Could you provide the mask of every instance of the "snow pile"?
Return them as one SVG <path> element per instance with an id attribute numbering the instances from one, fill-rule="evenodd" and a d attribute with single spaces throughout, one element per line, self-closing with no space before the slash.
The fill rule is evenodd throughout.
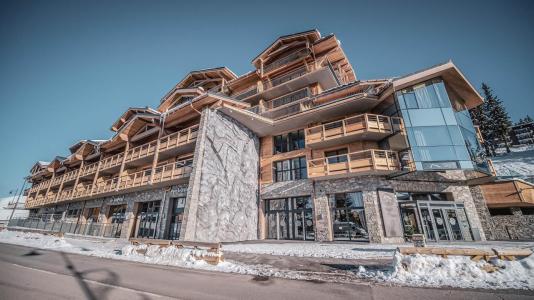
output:
<path id="1" fill-rule="evenodd" d="M 396 252 L 392 270 L 368 270 L 360 266 L 356 273 L 358 277 L 394 283 L 402 285 L 433 287 L 449 286 L 463 288 L 504 289 L 534 289 L 534 255 L 517 261 L 505 261 L 494 259 L 489 262 L 482 260 L 476 262 L 465 256 L 451 256 L 447 258 L 431 255 L 403 255 Z"/>
<path id="2" fill-rule="evenodd" d="M 389 259 L 393 256 L 398 245 L 387 245 L 365 244 L 348 243 L 344 244 L 322 243 L 296 242 L 277 243 L 261 242 L 256 243 L 246 243 L 224 244 L 223 247 L 224 251 L 239 253 L 250 253 L 287 256 L 306 257 L 338 258 L 347 259 Z"/>
<path id="3" fill-rule="evenodd" d="M 175 265 L 180 266 L 184 265 L 206 264 L 203 260 L 197 258 L 210 255 L 212 254 L 206 250 L 187 248 L 179 248 L 175 246 L 164 247 L 160 247 L 156 245 L 147 245 L 143 244 L 141 245 L 127 245 L 122 248 L 122 255 L 131 257 L 138 261 L 142 261 L 147 263 L 169 265 Z"/>

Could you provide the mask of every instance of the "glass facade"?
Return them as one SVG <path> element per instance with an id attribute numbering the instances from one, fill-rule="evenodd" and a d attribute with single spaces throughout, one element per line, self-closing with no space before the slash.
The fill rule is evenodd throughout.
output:
<path id="1" fill-rule="evenodd" d="M 367 240 L 368 236 L 367 225 L 363 201 L 363 194 L 360 192 L 351 192 L 349 193 L 340 193 L 329 195 L 329 199 L 332 218 L 333 236 L 334 240 Z"/>
<path id="2" fill-rule="evenodd" d="M 266 218 L 268 230 L 267 234 L 269 239 L 286 239 L 309 240 L 315 240 L 315 235 L 313 219 L 312 201 L 310 196 L 300 196 L 302 197 L 297 197 L 278 199 L 266 200 L 265 203 Z"/>
<path id="3" fill-rule="evenodd" d="M 446 90 L 444 82 L 440 79 L 434 79 L 396 92 L 396 97 L 401 116 L 403 117 L 406 128 L 416 170 L 472 169 L 476 167 L 486 169 L 487 167 L 481 146 L 478 141 L 468 110 L 458 103 L 452 103 Z"/>

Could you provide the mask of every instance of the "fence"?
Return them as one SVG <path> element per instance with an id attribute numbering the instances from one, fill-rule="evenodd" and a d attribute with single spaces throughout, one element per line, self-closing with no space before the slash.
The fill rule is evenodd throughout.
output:
<path id="1" fill-rule="evenodd" d="M 38 229 L 46 231 L 76 234 L 88 236 L 95 236 L 113 238 L 120 238 L 122 231 L 123 223 L 129 223 L 129 220 L 127 219 L 120 223 L 110 223 L 86 222 L 86 223 L 63 220 L 58 220 L 57 218 L 44 216 L 42 217 L 18 218 L 11 219 L 8 224 L 8 227 L 18 227 L 32 229 Z"/>

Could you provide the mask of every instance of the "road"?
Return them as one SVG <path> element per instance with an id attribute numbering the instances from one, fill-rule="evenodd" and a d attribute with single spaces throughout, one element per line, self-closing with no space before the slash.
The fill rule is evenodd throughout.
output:
<path id="1" fill-rule="evenodd" d="M 523 291 L 494 291 L 416 288 L 374 285 L 364 283 L 354 284 L 340 284 L 267 278 L 260 278 L 252 276 L 194 270 L 113 260 L 53 251 L 47 251 L 0 243 L 0 299 L 155 299 L 164 298 L 187 299 L 264 299 L 272 300 L 285 299 L 388 299 L 534 299 L 534 293 Z"/>

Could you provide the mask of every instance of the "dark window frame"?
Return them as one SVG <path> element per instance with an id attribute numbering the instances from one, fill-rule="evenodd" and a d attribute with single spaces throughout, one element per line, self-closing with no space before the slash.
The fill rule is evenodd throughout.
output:
<path id="1" fill-rule="evenodd" d="M 279 161 L 273 162 L 273 181 L 276 182 L 289 181 L 293 180 L 306 179 L 308 178 L 307 173 L 307 162 L 305 156 L 298 157 Z"/>
<path id="2" fill-rule="evenodd" d="M 293 151 L 300 150 L 305 148 L 305 137 L 304 130 L 300 128 L 300 130 L 288 132 L 280 135 L 273 136 L 273 154 L 285 153 Z"/>

